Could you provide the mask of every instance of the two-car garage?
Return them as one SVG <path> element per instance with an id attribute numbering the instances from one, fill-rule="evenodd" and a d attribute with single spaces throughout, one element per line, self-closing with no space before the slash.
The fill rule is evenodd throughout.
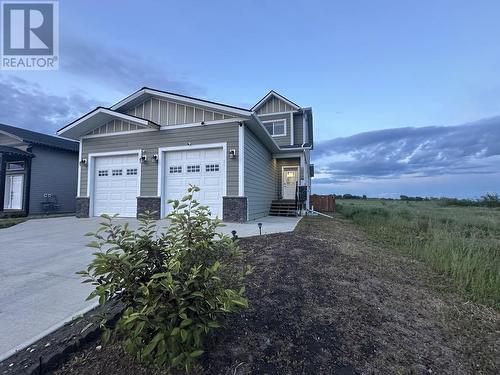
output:
<path id="1" fill-rule="evenodd" d="M 190 184 L 200 187 L 200 191 L 195 195 L 195 199 L 203 205 L 208 206 L 213 216 L 222 216 L 222 198 L 225 194 L 226 178 L 226 164 L 224 148 L 220 146 L 212 147 L 194 146 L 187 148 L 160 148 L 158 152 L 158 160 L 150 159 L 143 163 L 139 163 L 139 153 L 107 155 L 95 155 L 90 162 L 93 170 L 91 202 L 91 211 L 93 216 L 98 216 L 102 214 L 117 214 L 122 217 L 135 217 L 137 212 L 137 197 L 141 195 L 141 174 L 144 174 L 143 168 L 148 168 L 149 175 L 153 171 L 158 177 L 156 189 L 161 196 L 160 203 L 163 207 L 162 214 L 166 216 L 172 207 L 167 203 L 169 199 L 180 199 L 186 194 L 187 188 Z"/>

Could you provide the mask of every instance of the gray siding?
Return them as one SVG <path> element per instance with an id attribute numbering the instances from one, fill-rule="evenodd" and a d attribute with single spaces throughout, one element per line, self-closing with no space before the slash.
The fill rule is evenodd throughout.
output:
<path id="1" fill-rule="evenodd" d="M 285 120 L 286 122 L 286 135 L 282 136 L 272 136 L 275 141 L 279 146 L 286 145 L 290 145 L 291 143 L 291 122 L 290 113 L 285 113 L 287 114 L 281 114 L 263 115 L 259 116 L 260 120 L 263 122 L 274 120 Z"/>
<path id="2" fill-rule="evenodd" d="M 41 203 L 46 200 L 44 194 L 49 193 L 56 197 L 59 205 L 58 212 L 75 212 L 75 199 L 77 188 L 78 153 L 34 145 L 32 151 L 35 156 L 32 160 L 31 168 L 30 187 L 29 210 L 29 214 L 43 213 Z"/>
<path id="3" fill-rule="evenodd" d="M 204 126 L 188 127 L 175 129 L 155 130 L 148 132 L 99 137 L 82 140 L 82 157 L 88 159 L 88 153 L 94 153 L 133 150 L 144 149 L 149 157 L 158 153 L 158 147 L 184 146 L 189 142 L 194 145 L 199 144 L 220 143 L 227 142 L 227 152 L 231 149 L 238 149 L 238 123 L 212 124 Z M 158 196 L 158 163 L 149 159 L 146 163 L 141 164 L 141 196 Z M 238 159 L 227 158 L 227 195 L 238 195 Z M 81 183 L 80 196 L 87 196 L 87 177 L 88 167 L 81 167 Z"/>
<path id="4" fill-rule="evenodd" d="M 244 164 L 245 168 L 244 177 L 244 193 L 248 200 L 248 218 L 251 220 L 265 216 L 269 213 L 270 204 L 273 199 L 277 199 L 276 178 L 276 160 L 273 159 L 272 155 L 254 134 L 245 126 L 244 159 Z"/>
<path id="5" fill-rule="evenodd" d="M 184 103 L 171 100 L 167 100 L 156 98 L 149 98 L 142 103 L 126 111 L 128 114 L 150 120 L 160 125 L 175 125 L 199 122 L 204 121 L 209 121 L 233 118 L 234 116 L 223 112 L 219 112 L 196 106 L 194 106 Z"/>
<path id="6" fill-rule="evenodd" d="M 303 118 L 303 114 L 299 113 L 293 115 L 294 133 L 294 144 L 300 146 L 304 143 L 303 130 L 304 121 Z"/>
<path id="7" fill-rule="evenodd" d="M 258 109 L 256 113 L 259 115 L 280 112 L 284 112 L 293 111 L 296 109 L 291 106 L 290 105 L 274 96 L 271 96 L 266 102 L 262 104 L 262 106 Z"/>

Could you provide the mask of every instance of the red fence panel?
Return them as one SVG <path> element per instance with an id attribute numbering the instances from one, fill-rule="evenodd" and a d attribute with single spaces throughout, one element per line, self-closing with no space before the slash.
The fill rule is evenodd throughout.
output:
<path id="1" fill-rule="evenodd" d="M 312 208 L 316 211 L 321 212 L 335 212 L 336 209 L 335 198 L 333 195 L 315 195 L 315 194 L 310 196 L 310 204 Z"/>

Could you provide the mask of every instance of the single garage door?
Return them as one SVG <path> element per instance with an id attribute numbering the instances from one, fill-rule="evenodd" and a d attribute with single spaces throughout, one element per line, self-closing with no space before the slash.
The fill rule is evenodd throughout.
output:
<path id="1" fill-rule="evenodd" d="M 94 217 L 103 214 L 118 214 L 123 217 L 136 217 L 137 196 L 139 195 L 139 169 L 140 167 L 137 154 L 125 155 L 98 157 L 95 160 L 94 168 L 95 172 L 94 181 L 93 210 Z"/>
<path id="2" fill-rule="evenodd" d="M 200 204 L 208 206 L 213 217 L 217 216 L 222 217 L 222 199 L 224 188 L 225 178 L 225 170 L 223 148 L 209 148 L 184 151 L 172 151 L 166 153 L 166 169 L 164 174 L 165 178 L 165 203 L 170 199 L 180 199 L 187 193 L 187 189 L 190 184 L 198 186 L 200 190 L 194 197 Z M 171 205 L 167 205 L 167 213 L 171 211 Z"/>

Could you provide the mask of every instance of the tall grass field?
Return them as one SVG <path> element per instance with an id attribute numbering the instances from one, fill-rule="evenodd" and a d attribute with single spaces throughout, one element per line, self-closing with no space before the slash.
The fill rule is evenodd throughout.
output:
<path id="1" fill-rule="evenodd" d="M 423 201 L 417 202 L 378 200 L 337 200 L 338 212 L 362 227 L 372 236 L 425 262 L 438 272 L 446 275 L 453 279 L 458 287 L 472 300 L 500 309 L 500 208 L 477 207 L 445 206 L 437 201 Z"/>

